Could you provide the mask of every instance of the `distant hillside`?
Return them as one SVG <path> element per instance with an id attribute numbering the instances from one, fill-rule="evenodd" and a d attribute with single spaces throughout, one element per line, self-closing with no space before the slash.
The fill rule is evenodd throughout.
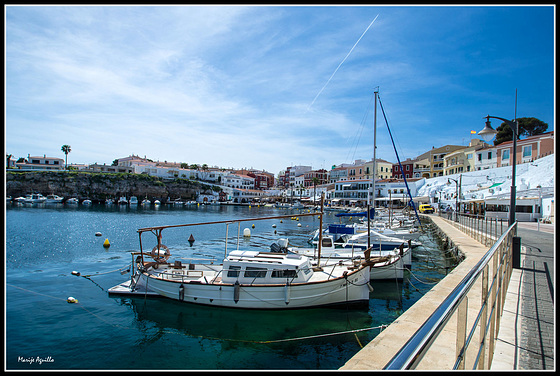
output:
<path id="1" fill-rule="evenodd" d="M 24 196 L 29 193 L 54 194 L 67 198 L 76 197 L 80 199 L 103 200 L 123 196 L 129 197 L 133 195 L 142 198 L 156 199 L 163 200 L 180 198 L 190 200 L 196 198 L 197 193 L 208 193 L 212 192 L 212 186 L 195 181 L 183 179 L 164 180 L 143 174 L 109 173 L 67 172 L 23 172 L 9 169 L 6 173 L 6 195 L 13 197 Z"/>

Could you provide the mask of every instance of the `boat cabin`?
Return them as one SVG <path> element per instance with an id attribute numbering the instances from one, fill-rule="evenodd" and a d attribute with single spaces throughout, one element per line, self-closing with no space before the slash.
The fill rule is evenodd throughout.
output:
<path id="1" fill-rule="evenodd" d="M 226 259 L 224 259 L 222 281 L 224 283 L 234 283 L 237 281 L 241 284 L 273 284 L 286 283 L 287 279 L 290 283 L 300 283 L 307 282 L 311 277 L 313 273 L 311 264 L 308 258 L 301 255 L 290 253 L 261 252 L 257 251 L 243 251 L 237 250 L 229 253 Z"/>

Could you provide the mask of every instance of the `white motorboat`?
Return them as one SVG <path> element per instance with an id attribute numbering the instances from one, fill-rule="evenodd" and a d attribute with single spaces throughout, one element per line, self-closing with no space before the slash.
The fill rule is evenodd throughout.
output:
<path id="1" fill-rule="evenodd" d="M 370 280 L 396 279 L 402 280 L 404 276 L 404 268 L 411 268 L 411 252 L 409 247 L 405 248 L 402 243 L 400 247 L 390 250 L 379 251 L 365 250 L 358 248 L 354 249 L 348 248 L 336 248 L 333 241 L 332 237 L 326 236 L 322 238 L 322 244 L 320 256 L 322 264 L 345 263 L 366 262 L 370 267 Z M 319 256 L 318 249 L 314 248 L 287 247 L 288 239 L 280 239 L 278 242 L 278 247 L 272 246 L 275 251 L 280 252 L 284 251 L 297 253 L 311 258 L 316 261 Z"/>
<path id="2" fill-rule="evenodd" d="M 399 246 L 404 243 L 407 243 L 409 247 L 413 248 L 419 246 L 421 243 L 415 240 L 406 240 L 381 234 L 374 230 L 370 230 L 369 242 L 374 250 L 391 250 Z M 363 249 L 368 248 L 368 235 L 367 231 L 365 232 L 343 237 L 342 247 L 347 248 L 352 248 L 359 247 Z"/>
<path id="3" fill-rule="evenodd" d="M 118 201 L 119 206 L 120 205 L 124 205 L 128 204 L 128 200 L 125 198 L 127 197 L 121 196 Z"/>
<path id="4" fill-rule="evenodd" d="M 172 201 L 173 205 L 176 206 L 183 206 L 184 204 L 184 202 L 179 198 L 177 199 Z"/>
<path id="5" fill-rule="evenodd" d="M 41 194 L 39 193 L 35 193 L 37 194 L 31 194 L 26 196 L 24 200 L 25 203 L 38 204 L 45 203 L 47 200 L 47 198 Z"/>
<path id="6" fill-rule="evenodd" d="M 129 202 L 130 205 L 137 205 L 138 203 L 138 198 L 135 196 L 131 196 Z"/>
<path id="7" fill-rule="evenodd" d="M 110 198 L 107 198 L 105 201 L 105 205 L 112 205 L 114 204 L 114 200 Z"/>
<path id="8" fill-rule="evenodd" d="M 67 200 L 66 201 L 67 204 L 73 204 L 77 205 L 79 202 L 79 200 L 78 199 L 73 197 L 74 198 L 70 198 Z"/>
<path id="9" fill-rule="evenodd" d="M 92 205 L 92 201 L 90 199 L 86 199 L 82 201 L 82 205 Z"/>
<path id="10" fill-rule="evenodd" d="M 159 205 L 161 204 L 160 200 L 155 199 L 157 200 L 154 201 L 154 205 L 158 206 Z"/>
<path id="11" fill-rule="evenodd" d="M 336 225 L 331 225 L 325 230 L 323 230 L 323 237 L 333 236 L 335 248 L 349 248 L 366 250 L 371 246 L 373 251 L 393 250 L 407 241 L 412 248 L 422 244 L 416 241 L 400 239 L 384 235 L 370 229 L 369 244 L 368 243 L 368 232 L 356 232 L 354 226 Z M 317 245 L 319 237 L 318 229 L 310 240 L 308 241 L 315 246 Z"/>
<path id="12" fill-rule="evenodd" d="M 144 206 L 149 206 L 151 205 L 151 201 L 149 199 L 145 198 L 146 199 L 142 200 L 141 205 Z"/>
<path id="13" fill-rule="evenodd" d="M 179 259 L 173 263 L 167 262 L 171 255 L 168 248 L 161 243 L 161 230 L 172 227 L 176 228 L 197 225 L 187 224 L 139 229 L 140 239 L 140 253 L 132 253 L 136 258 L 133 264 L 131 280 L 109 289 L 109 294 L 155 294 L 172 299 L 191 303 L 224 307 L 262 309 L 279 309 L 306 308 L 329 305 L 359 302 L 364 303 L 368 301 L 371 288 L 369 284 L 369 266 L 365 263 L 337 264 L 320 267 L 312 265 L 311 259 L 303 255 L 272 252 L 268 249 L 258 250 L 235 250 L 228 253 L 221 264 L 209 263 L 191 263 L 184 265 Z M 157 245 L 148 253 L 142 252 L 142 235 L 146 231 L 156 235 Z M 229 225 L 246 221 L 252 221 L 290 217 L 282 216 L 233 221 L 213 222 L 226 224 L 226 232 Z M 317 213 L 299 215 L 318 215 Z M 152 259 L 146 260 L 146 255 Z"/>
<path id="14" fill-rule="evenodd" d="M 64 199 L 64 197 L 61 197 L 57 195 L 52 194 L 46 196 L 46 203 L 62 203 Z"/>

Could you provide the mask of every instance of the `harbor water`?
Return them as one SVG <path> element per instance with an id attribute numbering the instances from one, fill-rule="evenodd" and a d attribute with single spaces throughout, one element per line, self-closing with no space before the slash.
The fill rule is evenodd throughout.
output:
<path id="1" fill-rule="evenodd" d="M 227 252 L 234 249 L 269 249 L 270 244 L 280 238 L 288 238 L 291 245 L 309 247 L 307 241 L 319 225 L 318 217 L 296 217 L 308 210 L 265 207 L 216 206 L 210 205 L 176 207 L 165 205 L 155 207 L 106 205 L 26 205 L 6 203 L 5 285 L 6 370 L 334 370 L 340 367 L 431 288 L 453 268 L 456 260 L 444 250 L 429 223 L 423 223 L 422 245 L 412 250 L 412 270 L 405 272 L 404 280 L 373 281 L 369 305 L 271 311 L 249 310 L 201 306 L 163 298 L 108 296 L 107 289 L 130 278 L 131 251 L 140 250 L 137 229 L 154 226 L 290 215 L 294 218 L 242 222 L 240 229 L 237 224 L 228 226 Z M 184 228 L 180 231 L 164 230 L 162 243 L 168 246 L 174 258 L 215 258 L 220 262 L 226 251 L 226 224 Z M 142 237 L 143 248 L 151 250 L 158 240 L 149 234 Z M 324 225 L 341 222 L 332 212 L 324 212 Z M 243 237 L 243 228 L 250 228 L 251 237 Z M 68 303 L 69 296 L 75 298 L 78 303 Z M 192 244 L 187 240 L 191 233 L 195 240 Z M 111 245 L 107 248 L 102 245 L 106 239 Z"/>

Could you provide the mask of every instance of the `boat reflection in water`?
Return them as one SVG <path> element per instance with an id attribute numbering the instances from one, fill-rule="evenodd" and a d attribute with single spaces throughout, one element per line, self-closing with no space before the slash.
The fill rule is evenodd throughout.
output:
<path id="1" fill-rule="evenodd" d="M 372 322 L 368 312 L 368 306 L 363 305 L 358 308 L 348 309 L 342 306 L 292 310 L 242 310 L 229 308 L 187 304 L 173 300 L 154 297 L 143 298 L 137 297 L 121 297 L 121 302 L 126 305 L 130 305 L 133 310 L 140 325 L 146 326 L 148 321 L 154 324 L 161 330 L 179 333 L 193 337 L 198 337 L 202 339 L 224 341 L 233 343 L 274 344 L 300 340 L 300 346 L 303 337 L 315 337 L 306 339 L 334 344 L 348 341 L 348 335 L 354 336 L 349 331 L 360 329 L 370 329 Z"/>

